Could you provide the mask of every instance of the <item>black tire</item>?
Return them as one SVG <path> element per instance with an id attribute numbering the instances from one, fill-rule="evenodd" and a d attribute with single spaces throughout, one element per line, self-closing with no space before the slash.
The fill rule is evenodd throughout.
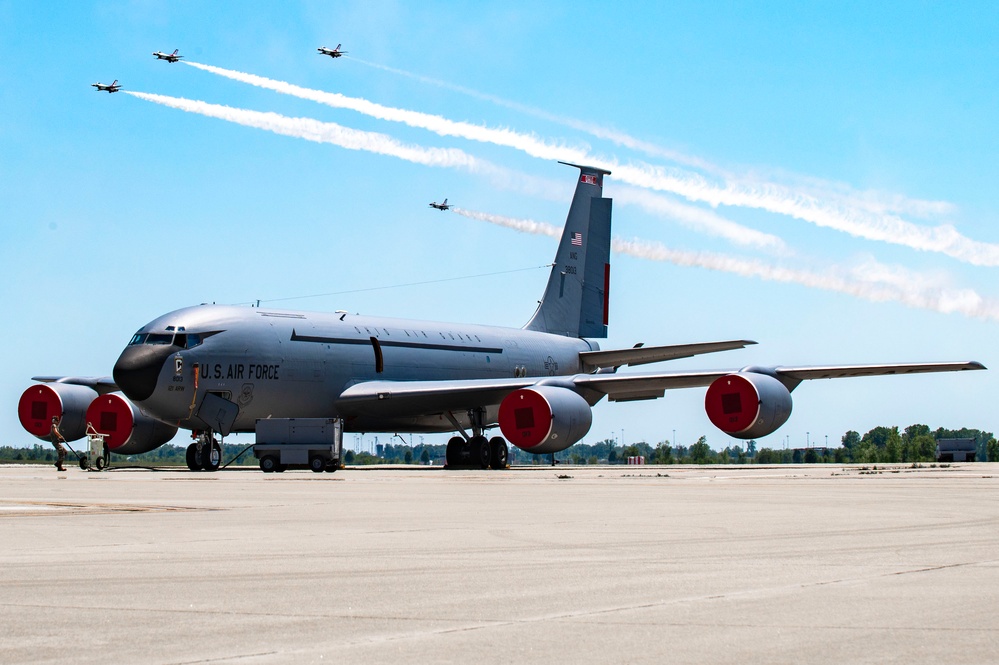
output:
<path id="1" fill-rule="evenodd" d="M 81 469 L 85 471 L 89 469 L 89 461 L 87 455 L 82 455 L 79 459 L 79 465 Z"/>
<path id="2" fill-rule="evenodd" d="M 106 465 L 105 458 L 102 456 L 98 456 L 95 461 L 95 468 L 99 471 L 103 470 Z"/>
<path id="3" fill-rule="evenodd" d="M 322 456 L 318 455 L 311 456 L 309 461 L 309 465 L 312 471 L 316 473 L 321 473 L 326 470 L 327 462 Z"/>
<path id="4" fill-rule="evenodd" d="M 506 441 L 501 437 L 494 437 L 489 440 L 490 453 L 490 467 L 495 470 L 506 468 L 508 463 L 509 451 Z"/>
<path id="5" fill-rule="evenodd" d="M 186 454 L 186 462 L 190 471 L 198 471 L 202 470 L 202 455 L 198 448 L 197 444 L 192 443 L 187 447 Z"/>
<path id="6" fill-rule="evenodd" d="M 325 467 L 325 471 L 329 473 L 333 473 L 339 469 L 339 461 L 334 460 L 330 460 Z"/>
<path id="7" fill-rule="evenodd" d="M 275 472 L 279 464 L 277 458 L 271 455 L 266 455 L 260 458 L 259 465 L 261 471 L 268 473 Z"/>
<path id="8" fill-rule="evenodd" d="M 465 443 L 464 439 L 456 436 L 451 438 L 448 442 L 446 448 L 446 465 L 450 468 L 456 468 L 460 466 L 462 462 L 461 458 L 462 448 Z"/>
<path id="9" fill-rule="evenodd" d="M 275 472 L 282 473 L 286 471 L 287 470 L 287 466 L 283 464 L 278 464 L 276 468 L 275 467 Z"/>
<path id="10" fill-rule="evenodd" d="M 214 442 L 209 449 L 210 453 L 204 455 L 205 449 L 202 449 L 204 458 L 203 462 L 205 471 L 213 472 L 218 471 L 221 464 L 222 452 L 220 445 Z"/>
<path id="11" fill-rule="evenodd" d="M 491 449 L 489 441 L 483 436 L 477 436 L 471 438 L 468 443 L 469 447 L 469 463 L 472 468 L 478 468 L 485 469 L 490 466 L 491 458 Z"/>

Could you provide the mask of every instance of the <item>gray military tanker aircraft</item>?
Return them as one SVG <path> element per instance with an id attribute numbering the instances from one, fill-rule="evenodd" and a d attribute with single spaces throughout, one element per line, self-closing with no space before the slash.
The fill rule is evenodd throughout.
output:
<path id="1" fill-rule="evenodd" d="M 258 418 L 341 418 L 346 432 L 457 432 L 447 445 L 448 466 L 505 467 L 509 442 L 530 453 L 556 453 L 578 442 L 591 427 L 591 408 L 606 396 L 610 402 L 659 398 L 669 389 L 707 386 L 704 405 L 710 421 L 729 436 L 749 440 L 771 434 L 791 416 L 791 393 L 803 380 L 984 369 L 979 362 L 957 362 L 801 367 L 786 366 L 696 371 L 617 373 L 619 368 L 741 348 L 756 342 L 743 340 L 603 350 L 592 339 L 607 337 L 612 200 L 601 196 L 605 169 L 570 164 L 581 171 L 546 289 L 533 318 L 521 329 L 252 307 L 201 305 L 164 314 L 139 329 L 114 364 L 113 378 L 41 377 L 23 393 L 19 405 L 20 422 L 33 435 L 47 440 L 52 416 L 61 418 L 61 431 L 69 441 L 83 436 L 88 423 L 104 435 L 111 450 L 125 454 L 145 453 L 170 440 L 180 427 L 193 432 L 187 458 L 190 469 L 216 470 L 222 454 L 214 433 L 253 432 Z M 487 431 L 498 426 L 503 436 L 486 437 Z"/>

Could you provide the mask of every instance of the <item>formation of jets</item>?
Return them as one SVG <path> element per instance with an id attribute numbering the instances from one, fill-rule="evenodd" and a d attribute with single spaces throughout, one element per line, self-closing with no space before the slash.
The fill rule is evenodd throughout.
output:
<path id="1" fill-rule="evenodd" d="M 319 54 L 328 56 L 334 59 L 338 58 L 343 56 L 346 52 L 340 50 L 342 44 L 338 44 L 335 48 L 331 49 L 327 47 L 323 46 L 317 48 Z"/>
<path id="2" fill-rule="evenodd" d="M 429 205 L 429 207 L 434 208 L 441 211 L 445 211 L 449 210 L 451 206 L 448 201 L 446 197 L 442 203 L 432 202 Z"/>
<path id="3" fill-rule="evenodd" d="M 530 320 L 521 328 L 397 319 L 356 314 L 299 311 L 203 304 L 169 312 L 138 328 L 114 365 L 111 377 L 37 376 L 20 398 L 17 415 L 25 430 L 42 440 L 50 440 L 53 421 L 68 441 L 84 437 L 89 426 L 104 434 L 107 447 L 120 454 L 141 454 L 170 441 L 181 427 L 193 434 L 186 458 L 190 470 L 216 471 L 223 452 L 215 435 L 255 431 L 258 418 L 340 418 L 345 432 L 452 432 L 446 451 L 448 467 L 505 468 L 510 444 L 533 454 L 562 452 L 585 436 L 592 424 L 592 408 L 605 397 L 612 402 L 662 398 L 667 390 L 705 388 L 704 409 L 709 420 L 726 435 L 743 440 L 764 437 L 779 429 L 791 415 L 793 391 L 805 380 L 986 369 L 975 361 L 886 364 L 798 366 L 737 366 L 725 369 L 618 372 L 622 368 L 745 348 L 756 341 L 730 340 L 601 350 L 597 339 L 607 337 L 608 324 L 612 201 L 601 194 L 606 169 L 569 164 L 578 169 L 575 190 L 544 294 Z"/>
<path id="4" fill-rule="evenodd" d="M 165 60 L 171 63 L 175 63 L 179 61 L 179 60 L 185 56 L 178 55 L 179 49 L 175 49 L 172 53 L 169 54 L 158 51 L 151 54 L 159 60 Z"/>
<path id="5" fill-rule="evenodd" d="M 105 91 L 109 93 L 114 93 L 119 91 L 121 87 L 118 83 L 117 79 L 115 79 L 112 84 L 105 84 L 98 82 L 91 84 L 93 88 L 94 87 L 99 91 Z"/>
<path id="6" fill-rule="evenodd" d="M 166 61 L 170 63 L 176 63 L 185 56 L 179 55 L 179 49 L 175 49 L 172 53 L 166 53 L 159 51 L 151 53 L 156 59 Z M 318 47 L 319 54 L 328 56 L 335 59 L 343 56 L 346 52 L 340 50 L 342 44 L 338 44 L 335 48 L 331 49 L 324 46 Z M 105 91 L 109 93 L 119 92 L 120 88 L 116 80 L 111 84 L 105 84 L 98 82 L 91 85 L 99 91 Z M 438 209 L 446 210 L 447 206 Z M 433 204 L 435 208 L 438 205 Z"/>

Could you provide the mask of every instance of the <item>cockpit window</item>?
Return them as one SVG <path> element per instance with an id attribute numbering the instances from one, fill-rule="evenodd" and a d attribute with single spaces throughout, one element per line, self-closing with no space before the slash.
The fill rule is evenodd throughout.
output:
<path id="1" fill-rule="evenodd" d="M 128 344 L 130 345 L 174 345 L 182 348 L 189 349 L 199 346 L 208 338 L 223 331 L 211 331 L 199 333 L 188 333 L 180 332 L 175 335 L 172 333 L 136 333 Z M 184 330 L 181 326 L 180 330 Z"/>

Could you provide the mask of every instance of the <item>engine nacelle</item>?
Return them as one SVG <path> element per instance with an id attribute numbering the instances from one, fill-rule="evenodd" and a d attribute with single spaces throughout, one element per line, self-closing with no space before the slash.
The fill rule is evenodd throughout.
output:
<path id="1" fill-rule="evenodd" d="M 163 422 L 145 414 L 121 393 L 117 392 L 100 396 L 92 402 L 86 412 L 86 420 L 100 433 L 105 435 L 105 442 L 112 452 L 127 455 L 149 452 L 172 439 L 178 431 L 178 427 Z"/>
<path id="2" fill-rule="evenodd" d="M 46 383 L 31 386 L 21 394 L 18 406 L 18 417 L 23 427 L 34 436 L 49 442 L 53 418 L 60 418 L 59 431 L 67 441 L 74 441 L 84 436 L 86 431 L 86 414 L 88 407 L 97 396 L 97 392 L 89 387 L 64 383 Z"/>
<path id="3" fill-rule="evenodd" d="M 711 422 L 722 431 L 736 438 L 749 439 L 765 436 L 773 432 L 786 422 L 791 414 L 792 402 L 789 390 L 777 379 L 767 375 L 750 372 L 742 372 L 724 376 L 715 380 L 709 387 L 705 396 L 705 409 Z"/>
<path id="4" fill-rule="evenodd" d="M 517 390 L 508 395 L 500 404 L 498 419 L 502 433 L 511 443 L 530 453 L 552 453 L 562 451 L 580 440 L 589 431 L 592 421 L 591 407 L 580 395 L 567 388 L 541 385 Z"/>

